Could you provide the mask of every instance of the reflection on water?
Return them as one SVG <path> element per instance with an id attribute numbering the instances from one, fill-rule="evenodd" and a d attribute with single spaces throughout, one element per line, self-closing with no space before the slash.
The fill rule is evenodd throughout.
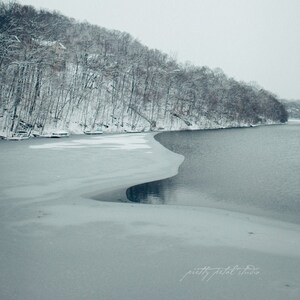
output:
<path id="1" fill-rule="evenodd" d="M 179 174 L 171 178 L 142 184 L 129 188 L 126 193 L 127 197 L 130 201 L 144 203 L 189 205 L 225 208 L 274 216 L 300 223 L 300 190 L 299 186 L 300 178 L 300 124 L 281 126 L 270 126 L 246 129 L 191 131 L 162 133 L 156 136 L 156 139 L 169 149 L 186 157 L 179 170 Z"/>
<path id="2" fill-rule="evenodd" d="M 137 185 L 130 188 L 126 190 L 126 195 L 129 200 L 133 202 L 152 204 L 166 204 L 167 199 L 166 194 L 168 190 L 168 183 L 171 183 L 170 182 L 169 178 L 165 180 L 161 180 Z"/>

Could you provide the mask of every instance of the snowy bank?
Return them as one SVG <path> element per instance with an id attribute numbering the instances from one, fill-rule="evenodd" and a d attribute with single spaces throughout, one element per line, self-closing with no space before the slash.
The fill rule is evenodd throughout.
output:
<path id="1" fill-rule="evenodd" d="M 175 175 L 183 157 L 167 150 L 153 139 L 153 134 L 129 134 L 95 137 L 79 137 L 62 140 L 31 140 L 20 143 L 0 142 L 0 164 L 2 179 L 0 183 L 0 240 L 0 299 L 224 299 L 298 299 L 300 291 L 300 244 L 300 225 L 281 222 L 223 210 L 195 207 L 152 205 L 98 201 L 92 198 L 105 199 L 106 193 L 146 181 L 156 180 Z"/>

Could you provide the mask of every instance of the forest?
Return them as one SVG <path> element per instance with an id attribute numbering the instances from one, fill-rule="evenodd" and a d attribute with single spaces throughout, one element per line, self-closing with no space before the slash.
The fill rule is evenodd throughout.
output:
<path id="1" fill-rule="evenodd" d="M 300 119 L 300 100 L 282 100 L 282 102 L 285 106 L 286 109 L 288 113 L 289 118 L 294 119 Z"/>
<path id="2" fill-rule="evenodd" d="M 213 70 L 205 66 L 197 66 L 187 63 L 180 63 L 170 56 L 155 49 L 150 49 L 125 32 L 110 30 L 84 22 L 80 22 L 64 16 L 57 11 L 37 10 L 31 6 L 24 6 L 15 2 L 7 3 L 0 2 L 0 131 L 4 135 L 9 135 L 21 129 L 42 133 L 53 128 L 65 129 L 75 133 L 81 133 L 86 129 L 100 129 L 112 132 L 121 132 L 127 130 L 174 130 L 249 126 L 257 124 L 286 122 L 288 117 L 285 107 L 274 94 L 254 85 L 244 83 L 229 77 L 220 69 Z"/>

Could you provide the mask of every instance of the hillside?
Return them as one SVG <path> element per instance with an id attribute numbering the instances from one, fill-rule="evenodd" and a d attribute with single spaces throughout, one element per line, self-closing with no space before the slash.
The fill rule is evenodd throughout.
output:
<path id="1" fill-rule="evenodd" d="M 141 130 L 163 130 L 230 127 L 235 126 L 248 126 L 252 124 L 287 122 L 287 113 L 284 107 L 272 93 L 227 77 L 221 70 L 212 70 L 207 67 L 200 67 L 187 64 L 180 64 L 169 56 L 157 50 L 147 48 L 127 33 L 106 29 L 86 23 L 81 23 L 55 12 L 37 10 L 30 6 L 24 6 L 14 3 L 5 4 L 0 1 L 0 131 L 9 134 L 23 128 L 41 132 L 54 128 L 63 128 L 75 132 L 81 132 L 87 128 L 101 128 L 108 131 Z"/>
<path id="2" fill-rule="evenodd" d="M 284 104 L 289 116 L 289 118 L 294 119 L 300 119 L 300 100 L 296 100 L 292 101 L 282 100 L 283 104 Z"/>

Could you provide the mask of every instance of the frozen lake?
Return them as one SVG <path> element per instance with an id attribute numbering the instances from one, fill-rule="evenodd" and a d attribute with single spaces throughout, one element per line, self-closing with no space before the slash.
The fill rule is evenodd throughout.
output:
<path id="1" fill-rule="evenodd" d="M 300 223 L 300 123 L 293 123 L 288 125 L 268 126 L 245 129 L 217 130 L 170 132 L 159 134 L 155 138 L 169 149 L 177 153 L 184 155 L 185 159 L 179 170 L 179 174 L 171 178 L 138 185 L 127 190 L 127 197 L 134 202 L 188 205 L 222 208 L 273 217 L 292 222 Z"/>
<path id="2" fill-rule="evenodd" d="M 183 160 L 182 156 L 170 151 L 154 140 L 154 134 L 141 134 L 105 135 L 97 137 L 76 136 L 65 139 L 32 139 L 20 142 L 0 141 L 0 293 L 0 299 L 10 300 L 55 299 L 61 300 L 138 299 L 224 299 L 289 299 L 298 300 L 300 288 L 299 278 L 300 262 L 299 252 L 300 246 L 299 225 L 225 210 L 206 207 L 183 205 L 145 205 L 117 202 L 127 188 L 136 184 L 175 176 Z M 204 142 L 197 152 L 201 158 L 203 150 L 216 145 L 209 143 L 211 137 L 220 135 L 219 152 L 231 153 L 230 149 L 224 149 L 227 139 L 243 138 L 240 145 L 245 145 L 248 133 L 265 132 L 278 128 L 279 132 L 294 131 L 296 135 L 300 127 L 282 126 L 239 130 L 208 131 L 170 134 L 191 136 L 199 134 Z M 208 281 L 199 276 L 187 275 L 192 269 L 208 267 L 216 268 L 251 267 L 259 269 L 258 274 L 218 276 Z M 219 156 L 215 153 L 206 163 L 199 161 L 204 178 L 209 178 L 215 185 L 214 174 L 221 176 L 222 172 L 229 172 L 229 162 L 213 171 L 211 163 L 217 167 L 216 160 Z M 187 199 L 187 191 L 194 183 L 189 179 L 182 195 L 182 200 Z M 189 160 L 188 156 L 180 171 L 185 171 L 185 165 Z M 217 201 L 209 198 L 209 204 Z M 288 180 L 297 178 L 289 175 Z M 298 168 L 297 161 L 292 167 Z M 279 150 L 279 159 L 283 152 Z M 275 171 L 270 169 L 268 175 Z"/>

